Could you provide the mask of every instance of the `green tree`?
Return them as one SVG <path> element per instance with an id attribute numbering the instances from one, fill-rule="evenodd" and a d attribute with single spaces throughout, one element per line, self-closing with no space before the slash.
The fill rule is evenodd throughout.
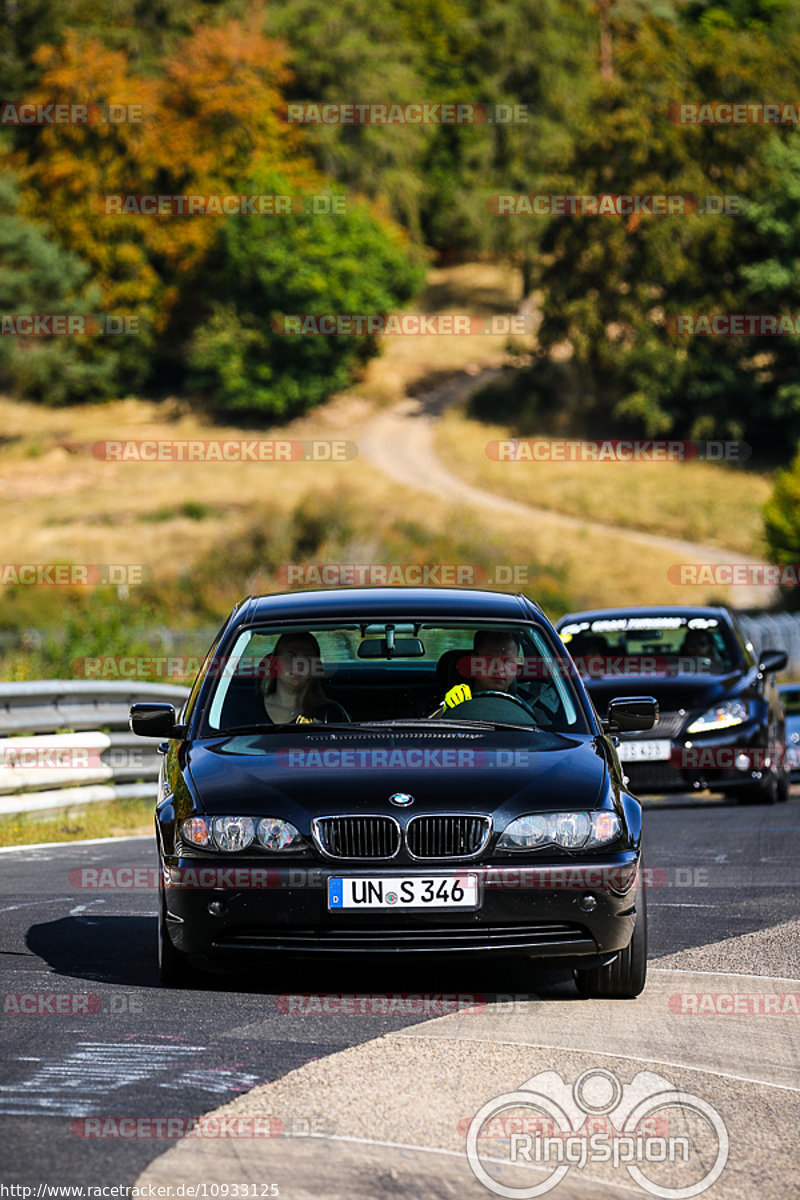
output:
<path id="1" fill-rule="evenodd" d="M 292 336 L 279 332 L 282 315 L 309 314 L 390 313 L 407 302 L 421 286 L 425 274 L 400 231 L 379 220 L 365 205 L 345 196 L 345 212 L 321 216 L 310 212 L 264 217 L 237 217 L 225 221 L 215 255 L 215 268 L 199 279 L 200 293 L 212 297 L 207 317 L 195 331 L 188 354 L 189 385 L 205 394 L 212 409 L 219 413 L 258 414 L 273 420 L 306 411 L 349 383 L 358 368 L 378 350 L 375 338 L 342 336 Z M 284 195 L 293 190 L 284 178 L 264 174 L 248 190 Z"/>
<path id="2" fill-rule="evenodd" d="M 788 468 L 778 473 L 772 494 L 764 509 L 764 526 L 771 561 L 780 565 L 796 565 L 800 560 L 800 452 L 799 450 Z M 786 606 L 795 609 L 800 608 L 800 593 L 789 589 L 786 593 Z"/>
<path id="3" fill-rule="evenodd" d="M 89 283 L 90 268 L 52 239 L 46 225 L 28 220 L 18 214 L 19 192 L 13 173 L 7 170 L 0 178 L 0 313 L 4 316 L 28 314 L 67 314 L 90 315 L 98 310 L 99 290 Z M 0 336 L 0 381 L 26 397 L 53 405 L 108 397 L 114 391 L 117 360 L 115 349 L 95 336 L 26 336 Z"/>
<path id="4" fill-rule="evenodd" d="M 588 426 L 654 435 L 671 432 L 684 437 L 744 437 L 764 450 L 774 437 L 773 409 L 759 375 L 764 363 L 752 360 L 753 347 L 736 338 L 687 337 L 668 333 L 665 318 L 673 314 L 751 311 L 752 295 L 745 268 L 764 253 L 765 241 L 755 222 L 738 215 L 693 214 L 688 210 L 674 215 L 568 216 L 550 220 L 543 242 L 541 357 L 533 373 L 532 388 L 547 387 L 549 405 L 561 407 L 565 391 L 573 397 L 574 411 Z M 679 126 L 666 118 L 670 103 L 687 98 L 749 100 L 755 95 L 791 95 L 800 71 L 800 38 L 785 38 L 778 57 L 773 39 L 762 33 L 714 30 L 695 38 L 669 22 L 646 19 L 615 40 L 615 78 L 599 83 L 590 120 L 576 138 L 568 170 L 553 180 L 552 191 L 582 194 L 671 194 L 696 196 L 753 196 L 775 187 L 776 166 L 761 153 L 766 133 L 758 126 Z M 559 373 L 552 370 L 553 359 L 568 360 Z"/>

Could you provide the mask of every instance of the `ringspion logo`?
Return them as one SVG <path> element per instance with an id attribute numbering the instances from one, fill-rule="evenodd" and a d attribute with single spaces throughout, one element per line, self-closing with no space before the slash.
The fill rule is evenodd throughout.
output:
<path id="1" fill-rule="evenodd" d="M 515 1091 L 490 1099 L 473 1118 L 467 1132 L 466 1156 L 474 1175 L 492 1194 L 514 1200 L 543 1195 L 557 1186 L 573 1170 L 577 1174 L 601 1164 L 619 1173 L 622 1168 L 637 1186 L 654 1197 L 690 1199 L 706 1191 L 720 1177 L 729 1157 L 729 1135 L 719 1112 L 701 1097 L 677 1090 L 664 1076 L 643 1070 L 625 1084 L 611 1071 L 592 1068 L 582 1073 L 572 1086 L 556 1071 L 544 1071 L 527 1080 Z M 547 1176 L 531 1189 L 530 1167 Z M 586 1130 L 599 1117 L 608 1118 L 601 1129 Z M 664 1186 L 666 1163 L 669 1170 L 669 1187 Z M 554 1134 L 549 1133 L 549 1123 L 555 1124 Z M 631 1186 L 623 1175 L 623 1186 Z"/>

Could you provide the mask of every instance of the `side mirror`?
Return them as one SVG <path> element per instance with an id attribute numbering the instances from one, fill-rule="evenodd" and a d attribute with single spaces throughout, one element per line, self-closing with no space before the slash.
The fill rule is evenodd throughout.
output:
<path id="1" fill-rule="evenodd" d="M 659 713 L 658 703 L 653 697 L 618 697 L 609 701 L 606 719 L 602 722 L 605 731 L 624 733 L 650 730 L 657 721 Z"/>
<path id="2" fill-rule="evenodd" d="M 176 713 L 173 705 L 159 702 L 137 702 L 130 707 L 129 726 L 134 734 L 147 737 L 178 738 L 185 736 L 187 727 L 176 722 Z"/>
<path id="3" fill-rule="evenodd" d="M 788 653 L 784 651 L 772 649 L 767 649 L 760 652 L 759 657 L 759 671 L 764 674 L 769 674 L 783 670 L 787 666 L 788 660 Z"/>

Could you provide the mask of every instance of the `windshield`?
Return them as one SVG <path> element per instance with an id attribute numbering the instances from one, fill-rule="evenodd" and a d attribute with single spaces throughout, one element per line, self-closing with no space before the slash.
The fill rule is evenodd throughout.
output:
<path id="1" fill-rule="evenodd" d="M 580 673 L 589 678 L 616 676 L 661 676 L 723 673 L 737 666 L 735 652 L 727 628 L 713 616 L 671 615 L 614 616 L 607 614 L 565 624 L 559 631 Z"/>
<path id="2" fill-rule="evenodd" d="M 326 723 L 429 722 L 433 733 L 437 723 L 478 724 L 562 733 L 590 733 L 576 689 L 568 656 L 556 657 L 542 631 L 533 626 L 455 625 L 392 621 L 349 625 L 257 626 L 245 628 L 210 664 L 211 688 L 204 698 L 204 734 L 263 727 Z"/>

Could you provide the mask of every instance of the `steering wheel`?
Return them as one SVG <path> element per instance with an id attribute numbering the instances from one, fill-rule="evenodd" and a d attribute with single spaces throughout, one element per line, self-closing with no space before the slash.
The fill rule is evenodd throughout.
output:
<path id="1" fill-rule="evenodd" d="M 467 703 L 471 703 L 479 700 L 484 697 L 500 698 L 513 703 L 522 708 L 538 724 L 538 720 L 532 710 L 526 702 L 518 696 L 498 690 L 482 690 L 473 694 Z M 456 705 L 455 709 L 461 706 Z"/>

